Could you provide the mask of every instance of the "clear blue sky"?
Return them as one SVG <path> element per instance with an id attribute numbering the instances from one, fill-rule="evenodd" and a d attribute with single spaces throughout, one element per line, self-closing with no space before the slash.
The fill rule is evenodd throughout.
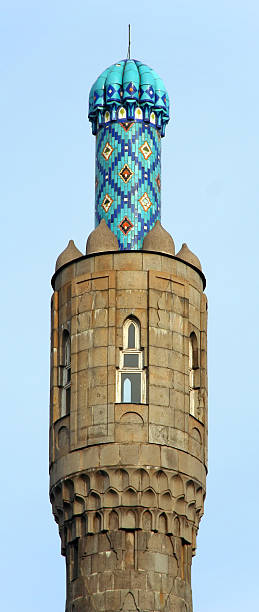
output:
<path id="1" fill-rule="evenodd" d="M 113 2 L 1 0 L 0 5 L 1 122 L 0 181 L 1 209 L 1 328 L 2 351 L 1 454 L 1 609 L 10 612 L 64 612 L 65 586 L 65 563 L 61 556 L 57 527 L 52 518 L 48 495 L 49 314 L 50 280 L 57 256 L 71 237 L 82 251 L 94 222 L 94 141 L 87 118 L 87 98 L 92 83 L 104 68 L 126 56 L 128 22 L 132 23 L 132 56 L 152 66 L 165 81 L 171 101 L 172 117 L 162 144 L 162 223 L 173 236 L 178 251 L 184 241 L 200 257 L 207 280 L 209 304 L 209 468 L 207 501 L 198 539 L 198 552 L 193 564 L 193 588 L 194 612 L 240 612 L 257 609 L 259 596 L 257 530 L 258 492 L 258 399 L 257 376 L 258 354 L 258 156 L 259 141 L 258 110 L 259 1 L 219 0 L 215 1 L 181 0 Z"/>

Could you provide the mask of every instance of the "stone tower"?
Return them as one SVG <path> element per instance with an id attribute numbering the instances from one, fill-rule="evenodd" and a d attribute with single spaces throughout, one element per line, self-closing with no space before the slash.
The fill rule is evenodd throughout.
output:
<path id="1" fill-rule="evenodd" d="M 58 258 L 52 284 L 54 291 L 51 304 L 50 486 L 50 497 L 61 540 L 61 550 L 66 559 L 67 577 L 66 612 L 121 611 L 192 612 L 191 565 L 196 546 L 196 537 L 203 510 L 207 464 L 207 392 L 206 337 L 207 301 L 204 293 L 205 281 L 198 258 L 184 244 L 176 256 L 173 238 L 160 224 L 161 142 L 169 116 L 169 99 L 163 83 L 154 71 L 138 61 L 124 60 L 107 69 L 96 81 L 90 93 L 89 116 L 96 139 L 96 227 L 87 240 L 86 256 L 82 254 L 71 241 Z"/>

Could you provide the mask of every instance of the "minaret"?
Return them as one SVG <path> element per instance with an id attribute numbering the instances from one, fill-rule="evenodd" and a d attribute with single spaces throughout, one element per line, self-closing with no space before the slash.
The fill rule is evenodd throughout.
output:
<path id="1" fill-rule="evenodd" d="M 54 291 L 51 304 L 50 482 L 50 497 L 61 540 L 61 552 L 66 557 L 67 579 L 66 612 L 101 611 L 137 611 L 192 612 L 191 565 L 196 548 L 196 537 L 203 508 L 207 467 L 207 372 L 206 351 L 207 301 L 204 293 L 205 281 L 199 260 L 184 243 L 176 256 L 173 238 L 160 223 L 161 143 L 169 117 L 169 100 L 163 82 L 152 69 L 136 60 L 123 60 L 105 70 L 92 87 L 89 102 L 89 116 L 96 139 L 96 169 L 95 228 L 87 240 L 86 255 L 81 254 L 72 240 L 58 258 L 52 284 Z"/>

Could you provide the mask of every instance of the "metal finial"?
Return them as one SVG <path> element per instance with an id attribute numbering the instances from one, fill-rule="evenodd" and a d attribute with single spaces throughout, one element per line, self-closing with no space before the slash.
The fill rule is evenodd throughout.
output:
<path id="1" fill-rule="evenodd" d="M 129 23 L 128 28 L 128 50 L 127 59 L 130 59 L 131 49 L 131 26 Z"/>

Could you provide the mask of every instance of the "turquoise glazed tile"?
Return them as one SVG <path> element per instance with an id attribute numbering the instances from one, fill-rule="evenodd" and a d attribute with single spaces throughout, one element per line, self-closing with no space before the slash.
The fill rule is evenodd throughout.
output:
<path id="1" fill-rule="evenodd" d="M 161 215 L 161 138 L 164 134 L 166 125 L 169 119 L 169 98 L 162 81 L 153 70 L 140 62 L 133 60 L 123 60 L 104 71 L 92 87 L 89 99 L 89 116 L 96 139 L 96 180 L 95 203 L 95 222 L 97 226 L 103 217 L 118 239 L 120 249 L 141 249 L 144 237 L 152 228 Z"/>

